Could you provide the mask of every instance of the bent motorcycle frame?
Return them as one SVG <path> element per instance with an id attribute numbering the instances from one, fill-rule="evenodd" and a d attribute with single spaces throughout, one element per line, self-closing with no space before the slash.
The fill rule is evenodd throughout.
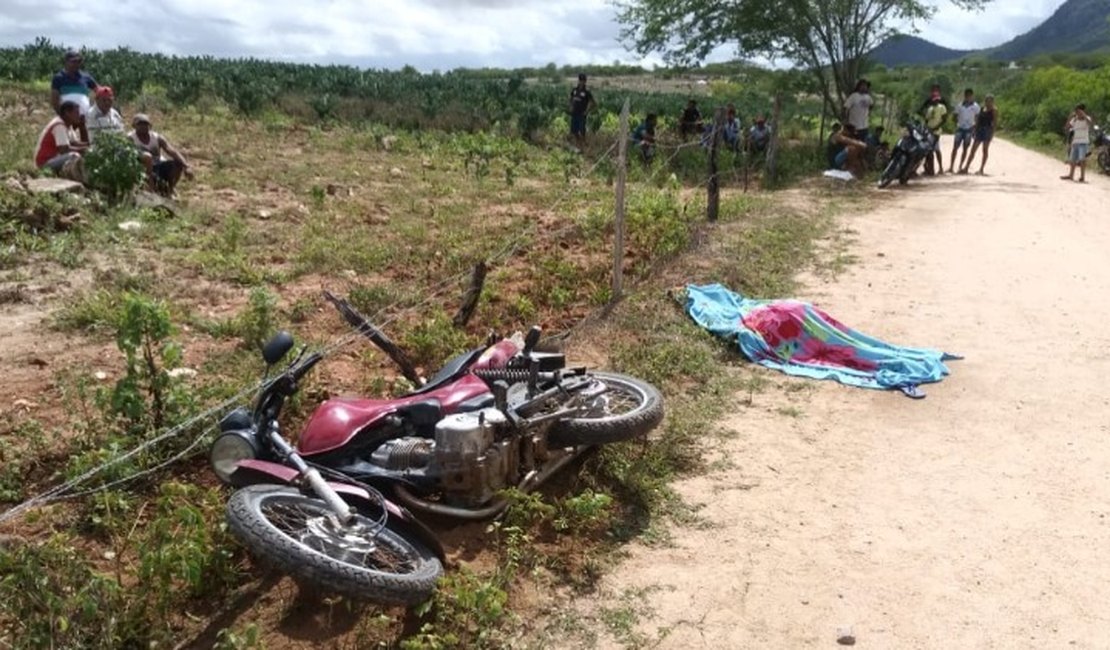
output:
<path id="1" fill-rule="evenodd" d="M 418 541 L 434 552 L 441 562 L 446 562 L 446 555 L 440 540 L 425 524 L 411 514 L 408 510 L 384 497 L 376 499 L 365 489 L 357 485 L 327 481 L 327 485 L 349 506 L 363 512 L 373 512 L 384 508 L 388 518 L 387 526 L 403 536 L 408 536 Z M 240 461 L 230 476 L 231 484 L 237 488 L 260 484 L 292 486 L 317 496 L 310 486 L 306 485 L 304 473 L 285 465 L 263 460 L 252 459 Z"/>

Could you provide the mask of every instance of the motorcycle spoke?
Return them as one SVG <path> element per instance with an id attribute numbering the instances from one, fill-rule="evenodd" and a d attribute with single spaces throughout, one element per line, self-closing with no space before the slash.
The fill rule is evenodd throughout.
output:
<path id="1" fill-rule="evenodd" d="M 412 572 L 415 568 L 405 555 L 386 545 L 375 533 L 381 527 L 358 516 L 354 523 L 344 527 L 330 520 L 331 514 L 321 509 L 307 508 L 303 503 L 270 501 L 262 506 L 262 513 L 273 526 L 287 536 L 322 554 L 344 562 L 374 570 L 397 574 Z"/>

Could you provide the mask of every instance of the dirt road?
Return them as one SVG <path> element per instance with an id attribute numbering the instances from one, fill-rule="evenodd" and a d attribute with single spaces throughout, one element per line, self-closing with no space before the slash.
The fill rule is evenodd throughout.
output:
<path id="1" fill-rule="evenodd" d="M 662 648 L 837 647 L 837 628 L 851 625 L 859 648 L 1110 648 L 1110 335 L 1110 221 L 1103 210 L 1110 200 L 1110 181 L 1093 173 L 1087 186 L 1061 181 L 1062 163 L 997 140 L 986 177 L 949 176 L 912 183 L 876 213 L 845 215 L 844 225 L 858 232 L 858 263 L 833 283 L 808 282 L 801 296 L 821 304 L 843 322 L 895 342 L 939 348 L 966 356 L 944 383 L 927 387 L 928 399 L 914 402 L 902 396 L 810 382 L 813 390 L 764 392 L 749 408 L 738 395 L 725 451 L 733 467 L 681 483 L 679 490 L 711 525 L 703 530 L 677 530 L 672 548 L 638 548 L 611 574 L 594 606 L 616 607 L 621 595 L 642 612 L 638 631 Z M 777 384 L 800 383 L 774 375 Z"/>

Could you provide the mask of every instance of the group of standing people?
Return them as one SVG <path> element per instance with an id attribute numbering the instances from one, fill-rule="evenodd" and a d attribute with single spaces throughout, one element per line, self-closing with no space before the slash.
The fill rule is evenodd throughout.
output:
<path id="1" fill-rule="evenodd" d="M 182 175 L 191 175 L 190 166 L 182 155 L 164 136 L 153 130 L 150 118 L 141 112 L 131 118 L 132 130 L 125 133 L 124 120 L 114 105 L 115 93 L 111 87 L 98 84 L 92 76 L 82 69 L 83 58 L 77 50 L 68 50 L 63 56 L 63 69 L 53 76 L 51 84 L 51 106 L 56 114 L 41 132 L 35 148 L 34 163 L 37 168 L 52 171 L 58 176 L 85 182 L 84 155 L 103 133 L 118 133 L 131 141 L 145 169 L 148 189 L 171 197 Z"/>
<path id="2" fill-rule="evenodd" d="M 981 147 L 982 156 L 977 174 L 983 175 L 993 137 L 999 122 L 999 114 L 992 95 L 987 95 L 983 106 L 976 101 L 973 89 L 965 89 L 963 102 L 950 111 L 942 96 L 940 85 L 933 85 L 929 95 L 918 110 L 918 114 L 923 120 L 926 127 L 937 138 L 935 150 L 926 161 L 926 174 L 944 173 L 943 156 L 939 143 L 939 135 L 949 114 L 954 114 L 956 119 L 956 131 L 950 158 L 949 173 L 967 174 Z M 834 131 L 829 143 L 836 149 L 832 157 L 836 167 L 850 171 L 857 176 L 862 173 L 864 155 L 869 148 L 881 146 L 878 137 L 874 137 L 870 124 L 870 113 L 874 103 L 870 81 L 861 78 L 844 103 L 843 125 Z M 955 163 L 957 153 L 961 154 L 959 167 Z"/>

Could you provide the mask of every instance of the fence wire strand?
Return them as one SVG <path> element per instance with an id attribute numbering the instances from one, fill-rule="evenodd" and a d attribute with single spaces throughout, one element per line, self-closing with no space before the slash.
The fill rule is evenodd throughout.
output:
<path id="1" fill-rule="evenodd" d="M 135 447 L 56 486 L 23 501 L 0 514 L 0 525 L 34 508 L 60 501 L 93 495 L 149 476 L 197 453 L 201 445 L 217 428 L 217 424 L 211 424 L 200 432 L 192 442 L 183 449 L 157 464 L 130 475 L 84 490 L 74 491 L 107 470 L 133 458 L 144 452 L 193 428 L 202 422 L 237 404 L 241 404 L 249 396 L 269 386 L 276 378 L 259 381 L 203 412 L 193 416 Z M 409 312 L 429 305 L 470 275 L 469 269 L 443 280 L 425 290 L 423 299 L 411 305 L 403 305 L 405 299 L 400 299 L 378 310 L 368 321 L 377 329 L 383 330 Z M 536 224 L 529 224 L 500 250 L 486 260 L 491 263 L 503 261 L 515 255 L 527 244 L 536 228 Z M 318 351 L 325 359 L 353 342 L 364 337 L 366 332 L 359 328 L 338 337 Z M 620 142 L 615 140 L 579 178 L 589 178 L 608 159 Z M 575 187 L 566 188 L 546 210 L 553 211 L 572 194 Z M 550 236 L 559 236 L 578 228 L 577 224 L 570 225 L 550 232 Z"/>

